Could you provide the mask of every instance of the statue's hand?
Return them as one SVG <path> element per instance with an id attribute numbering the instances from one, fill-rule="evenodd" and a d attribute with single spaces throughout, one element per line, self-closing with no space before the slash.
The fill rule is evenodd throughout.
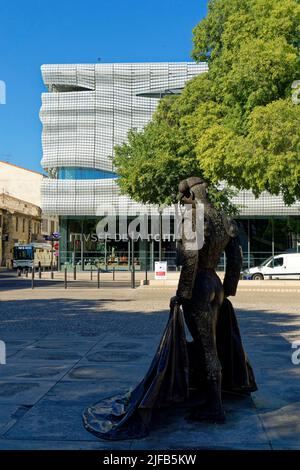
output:
<path id="1" fill-rule="evenodd" d="M 173 309 L 176 305 L 180 306 L 182 303 L 182 298 L 176 295 L 172 297 L 171 296 L 170 303 L 170 309 Z"/>

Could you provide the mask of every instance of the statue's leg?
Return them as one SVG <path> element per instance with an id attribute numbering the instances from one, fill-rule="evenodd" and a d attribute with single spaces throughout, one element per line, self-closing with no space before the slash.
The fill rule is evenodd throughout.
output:
<path id="1" fill-rule="evenodd" d="M 200 420 L 207 420 L 215 422 L 224 422 L 225 416 L 222 405 L 221 396 L 221 365 L 217 354 L 216 337 L 216 327 L 219 309 L 222 298 L 222 293 L 208 289 L 203 290 L 201 288 L 198 295 L 184 308 L 186 321 L 195 342 L 200 342 L 201 344 L 205 359 L 207 382 L 207 402 L 204 408 L 194 409 L 190 416 L 191 419 Z"/>
<path id="2" fill-rule="evenodd" d="M 216 345 L 216 320 L 217 316 L 213 309 L 199 311 L 197 316 L 195 316 L 195 322 L 200 336 L 205 358 L 207 378 L 207 400 L 206 409 L 197 411 L 195 413 L 194 419 L 198 420 L 207 419 L 217 422 L 224 422 L 225 416 L 222 405 L 221 394 L 221 365 L 218 357 Z"/>

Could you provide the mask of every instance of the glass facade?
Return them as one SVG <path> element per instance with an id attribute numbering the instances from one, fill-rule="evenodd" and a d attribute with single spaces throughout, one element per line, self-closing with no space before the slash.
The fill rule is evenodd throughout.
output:
<path id="1" fill-rule="evenodd" d="M 118 176 L 117 174 L 112 172 L 91 168 L 85 168 L 63 167 L 58 168 L 58 179 L 64 179 L 62 180 L 68 179 L 79 180 L 100 179 L 113 178 L 117 178 Z"/>
<path id="2" fill-rule="evenodd" d="M 141 130 L 150 120 L 160 98 L 166 95 L 180 93 L 186 82 L 192 78 L 207 71 L 207 64 L 203 63 L 179 62 L 181 63 L 75 64 L 42 66 L 43 79 L 48 91 L 42 95 L 42 104 L 40 115 L 43 126 L 42 140 L 43 148 L 42 165 L 49 175 L 42 183 L 42 206 L 45 213 L 58 215 L 60 219 L 60 231 L 62 235 L 60 246 L 60 263 L 78 264 L 83 267 L 97 263 L 106 267 L 115 266 L 127 270 L 130 251 L 129 243 L 98 242 L 89 238 L 101 218 L 111 213 L 133 217 L 142 212 L 158 217 L 158 207 L 139 204 L 120 194 L 113 162 L 115 145 L 123 143 L 126 139 L 129 129 Z M 233 200 L 240 208 L 239 223 L 246 267 L 252 266 L 273 255 L 289 249 L 296 250 L 300 241 L 299 230 L 300 203 L 287 207 L 280 196 L 271 196 L 266 192 L 257 200 L 250 191 L 242 191 Z M 150 242 L 136 242 L 137 266 L 147 265 L 152 270 L 154 261 L 158 259 L 160 249 L 163 258 L 168 260 L 172 269 L 176 269 L 176 242 L 164 241 L 160 247 L 157 241 Z M 74 233 L 80 234 L 83 240 L 71 240 Z M 172 208 L 165 208 L 164 214 L 173 214 Z M 227 262 L 221 259 L 220 268 Z"/>

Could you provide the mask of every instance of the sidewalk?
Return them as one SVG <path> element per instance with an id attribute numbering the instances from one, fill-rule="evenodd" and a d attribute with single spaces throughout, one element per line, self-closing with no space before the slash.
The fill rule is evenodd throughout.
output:
<path id="1" fill-rule="evenodd" d="M 148 368 L 167 320 L 169 289 L 144 289 L 123 292 L 104 288 L 98 298 L 89 290 L 65 293 L 63 298 L 58 291 L 28 291 L 5 293 L 0 304 L 0 338 L 7 343 L 7 364 L 0 367 L 0 449 L 289 449 L 300 448 L 300 367 L 291 363 L 291 341 L 300 338 L 299 294 L 292 299 L 278 292 L 271 297 L 265 293 L 258 297 L 240 291 L 234 303 L 238 308 L 238 315 L 244 343 L 255 372 L 259 388 L 252 399 L 240 399 L 224 398 L 227 420 L 226 424 L 189 423 L 184 419 L 186 407 L 163 411 L 148 437 L 140 440 L 110 442 L 99 440 L 84 429 L 81 419 L 82 410 L 88 405 L 133 387 L 143 376 Z"/>
<path id="2" fill-rule="evenodd" d="M 300 293 L 300 280 L 270 280 L 266 279 L 261 281 L 247 280 L 239 280 L 239 289 L 244 290 L 272 292 L 276 291 Z M 144 286 L 145 276 L 145 272 L 141 271 L 135 271 L 135 279 L 137 284 L 146 289 L 150 287 L 153 288 L 172 288 L 176 289 L 179 280 L 180 272 L 167 272 L 167 280 L 155 280 L 155 275 L 152 271 L 147 273 L 148 284 Z M 131 273 L 127 271 L 117 271 L 113 272 L 100 272 L 100 283 L 105 286 L 105 283 L 117 282 L 122 283 L 127 282 L 130 286 L 131 278 Z M 76 280 L 74 280 L 72 271 L 67 271 L 67 281 L 72 287 L 76 287 L 76 282 L 91 282 L 95 287 L 97 283 L 97 270 L 89 271 L 84 272 L 80 271 L 76 272 Z M 46 280 L 54 283 L 58 281 L 64 282 L 65 271 L 54 271 L 52 280 L 50 271 L 41 272 L 41 280 Z M 29 273 L 27 279 L 24 274 L 19 278 L 15 278 L 20 280 L 31 279 L 31 274 Z M 222 281 L 224 277 L 224 272 L 217 272 L 218 275 Z M 38 272 L 35 272 L 35 280 L 39 281 Z M 42 283 L 38 288 L 43 288 Z"/>

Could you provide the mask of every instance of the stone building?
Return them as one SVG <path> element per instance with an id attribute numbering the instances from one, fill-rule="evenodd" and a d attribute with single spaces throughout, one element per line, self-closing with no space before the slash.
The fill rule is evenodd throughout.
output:
<path id="1" fill-rule="evenodd" d="M 39 206 L 30 203 L 11 196 L 2 192 L 0 196 L 0 260 L 1 266 L 12 267 L 13 248 L 15 243 L 21 243 L 25 244 L 42 240 L 41 229 L 41 214 L 42 212 Z"/>
<path id="2" fill-rule="evenodd" d="M 41 208 L 41 186 L 43 178 L 43 174 L 35 171 L 29 170 L 7 162 L 0 161 L 0 266 L 11 266 L 12 250 L 15 243 L 29 243 L 35 241 L 44 241 L 43 236 L 48 235 L 55 231 L 58 231 L 58 217 L 48 214 L 43 216 Z"/>

